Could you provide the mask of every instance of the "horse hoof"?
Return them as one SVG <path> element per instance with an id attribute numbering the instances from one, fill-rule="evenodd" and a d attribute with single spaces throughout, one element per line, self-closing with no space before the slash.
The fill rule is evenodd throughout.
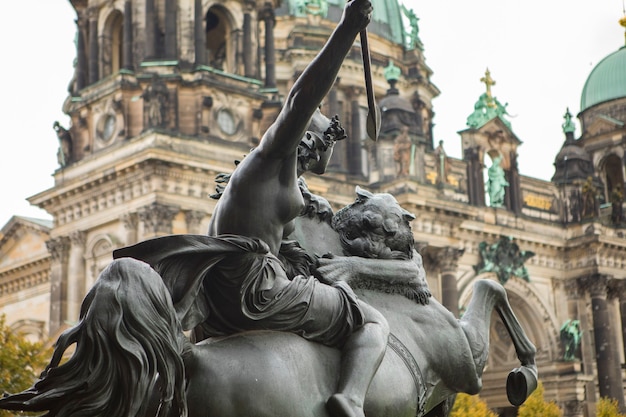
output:
<path id="1" fill-rule="evenodd" d="M 513 369 L 508 375 L 506 387 L 507 389 L 507 396 L 510 403 L 515 406 L 520 406 L 537 387 L 537 372 L 535 366 L 521 366 L 523 367 Z"/>

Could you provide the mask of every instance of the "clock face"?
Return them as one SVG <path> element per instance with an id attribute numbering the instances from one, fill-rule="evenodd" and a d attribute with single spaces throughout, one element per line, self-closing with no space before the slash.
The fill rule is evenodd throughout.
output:
<path id="1" fill-rule="evenodd" d="M 113 136 L 115 132 L 116 126 L 116 118 L 113 114 L 108 114 L 103 116 L 100 120 L 99 127 L 99 137 L 104 141 L 109 141 Z"/>
<path id="2" fill-rule="evenodd" d="M 232 114 L 229 110 L 223 109 L 218 112 L 217 119 L 218 124 L 222 132 L 228 135 L 233 135 L 237 130 L 236 122 Z"/>

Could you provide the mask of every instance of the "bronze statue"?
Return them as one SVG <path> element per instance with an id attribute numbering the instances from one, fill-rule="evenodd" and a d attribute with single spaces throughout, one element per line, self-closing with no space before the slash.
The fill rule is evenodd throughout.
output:
<path id="1" fill-rule="evenodd" d="M 342 354 L 337 349 L 309 341 L 291 332 L 248 331 L 225 337 L 214 337 L 193 346 L 185 336 L 178 317 L 198 298 L 177 296 L 183 289 L 175 287 L 182 282 L 166 280 L 146 264 L 131 258 L 120 258 L 105 269 L 83 303 L 80 323 L 60 336 L 50 365 L 30 390 L 0 400 L 0 408 L 33 411 L 49 410 L 51 416 L 90 415 L 141 416 L 206 416 L 233 417 L 253 415 L 258 417 L 291 416 L 329 417 L 323 404 L 336 391 Z M 332 217 L 340 232 L 318 227 L 319 232 L 333 237 L 345 250 L 376 258 L 363 258 L 350 254 L 320 259 L 319 273 L 330 279 L 342 279 L 353 285 L 359 297 L 379 310 L 388 320 L 392 331 L 382 363 L 369 388 L 364 405 L 367 417 L 385 416 L 389 417 L 439 415 L 456 392 L 477 393 L 481 387 L 481 376 L 487 359 L 489 327 L 493 310 L 497 311 L 509 332 L 522 366 L 512 371 L 507 380 L 507 394 L 513 405 L 520 405 L 536 387 L 537 373 L 534 361 L 535 349 L 512 312 L 503 287 L 494 280 L 480 280 L 475 283 L 473 297 L 462 319 L 458 320 L 435 299 L 423 304 L 411 296 L 425 277 L 420 257 L 412 257 L 409 218 L 392 196 L 357 190 L 357 201 Z M 166 256 L 159 267 L 181 272 L 181 258 Z M 197 266 L 206 250 L 199 245 L 197 254 L 191 253 L 185 260 Z M 400 274 L 394 272 L 403 259 L 413 259 L 413 266 Z M 63 352 L 76 343 L 76 351 L 67 363 L 60 364 Z M 212 239 L 206 236 L 177 236 L 189 243 Z M 151 240 L 153 248 L 161 250 L 164 242 L 173 243 L 169 237 Z M 300 220 L 321 224 L 317 218 L 301 216 Z M 398 239 L 391 238 L 384 228 L 397 231 Z M 224 246 L 215 250 L 225 253 L 230 242 L 224 241 Z M 381 224 L 372 213 L 383 216 Z M 377 264 L 376 273 L 372 273 L 372 263 Z M 229 250 L 242 252 L 241 248 L 233 247 Z"/>
<path id="2" fill-rule="evenodd" d="M 412 218 L 389 194 L 380 195 L 358 190 L 356 202 L 332 216 L 331 224 L 302 240 L 303 247 L 284 240 L 298 230 L 297 222 L 318 221 L 318 217 L 299 216 L 307 211 L 298 180 L 301 171 L 323 173 L 335 140 L 344 135 L 337 122 L 323 118 L 317 108 L 331 86 L 358 33 L 368 25 L 372 9 L 369 0 L 349 0 L 341 20 L 324 47 L 295 83 L 275 123 L 269 128 L 258 146 L 238 164 L 223 191 L 211 221 L 209 235 L 174 235 L 153 239 L 114 252 L 114 261 L 102 273 L 82 304 L 79 323 L 61 335 L 49 366 L 30 390 L 0 399 L 0 409 L 48 411 L 48 416 L 190 417 L 283 416 L 344 417 L 424 415 L 447 403 L 454 392 L 478 393 L 488 350 L 489 321 L 493 309 L 497 310 L 510 333 L 522 366 L 510 374 L 506 389 L 512 404 L 520 405 L 536 386 L 535 348 L 527 338 L 509 306 L 504 289 L 494 281 L 479 281 L 475 286 L 473 299 L 461 321 L 429 296 L 421 260 L 415 249 L 409 222 Z M 77 349 L 67 363 L 59 364 L 64 353 L 74 343 Z M 182 331 L 192 329 L 198 344 L 193 344 Z M 327 255 L 315 263 L 310 252 Z M 321 203 L 314 211 L 328 214 Z M 358 289 L 357 297 L 348 284 Z"/>

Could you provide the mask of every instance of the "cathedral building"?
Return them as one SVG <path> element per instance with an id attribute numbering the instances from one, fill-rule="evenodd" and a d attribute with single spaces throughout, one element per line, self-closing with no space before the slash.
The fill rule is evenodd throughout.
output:
<path id="1" fill-rule="evenodd" d="M 567 417 L 592 417 L 599 397 L 613 398 L 624 409 L 623 368 L 626 352 L 626 232 L 623 212 L 626 129 L 626 48 L 621 48 L 601 61 L 591 72 L 581 94 L 580 132 L 575 131 L 574 116 L 564 108 L 563 135 L 551 182 L 522 175 L 516 159 L 523 139 L 517 137 L 505 107 L 494 94 L 492 73 L 476 74 L 486 89 L 459 124 L 463 158 L 448 157 L 442 143 L 435 143 L 433 132 L 434 100 L 440 91 L 431 81 L 432 69 L 426 65 L 416 13 L 394 0 L 372 0 L 375 15 L 368 29 L 374 91 L 383 118 L 378 142 L 366 138 L 367 95 L 364 87 L 361 45 L 356 41 L 322 107 L 323 114 L 338 115 L 347 132 L 347 139 L 337 143 L 327 175 L 306 177 L 310 190 L 327 198 L 335 210 L 353 201 L 357 185 L 372 192 L 389 192 L 417 218 L 411 224 L 434 296 L 456 315 L 461 316 L 471 297 L 473 282 L 486 277 L 503 283 L 516 315 L 538 350 L 537 363 L 547 399 L 556 401 Z M 228 171 L 255 146 L 275 118 L 290 87 L 325 42 L 341 16 L 344 0 L 70 0 L 76 12 L 76 53 L 74 76 L 62 110 L 71 118 L 68 126 L 54 124 L 60 147 L 53 185 L 28 199 L 52 215 L 52 222 L 15 216 L 0 231 L 0 310 L 14 329 L 34 339 L 55 339 L 63 329 L 77 322 L 82 298 L 111 259 L 112 250 L 150 238 L 175 233 L 205 234 L 215 205 L 216 175 Z M 490 351 L 481 397 L 503 417 L 517 415 L 506 399 L 503 381 L 518 361 L 504 324 L 494 315 Z"/>

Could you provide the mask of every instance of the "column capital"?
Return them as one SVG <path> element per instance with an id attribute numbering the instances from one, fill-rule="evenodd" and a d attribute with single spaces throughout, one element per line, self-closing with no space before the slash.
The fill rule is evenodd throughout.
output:
<path id="1" fill-rule="evenodd" d="M 198 233 L 198 229 L 202 220 L 207 216 L 207 212 L 195 210 L 185 211 L 185 218 L 189 234 L 190 233 Z"/>
<path id="2" fill-rule="evenodd" d="M 578 279 L 570 279 L 563 282 L 563 286 L 568 300 L 578 300 L 581 296 L 581 292 L 585 291 L 582 289 Z"/>
<path id="3" fill-rule="evenodd" d="M 273 26 L 275 23 L 275 12 L 272 3 L 268 2 L 266 2 L 260 10 L 259 12 L 259 16 L 266 24 L 271 23 Z"/>
<path id="4" fill-rule="evenodd" d="M 179 212 L 179 208 L 155 202 L 142 208 L 138 213 L 139 219 L 144 223 L 144 227 L 146 232 L 155 234 L 162 233 L 168 234 L 172 232 L 172 221 L 175 215 Z"/>
<path id="5" fill-rule="evenodd" d="M 607 294 L 608 298 L 616 298 L 622 301 L 626 301 L 626 280 L 622 279 L 610 279 L 608 283 L 608 292 Z"/>
<path id="6" fill-rule="evenodd" d="M 52 261 L 54 262 L 61 261 L 67 257 L 70 246 L 70 238 L 66 236 L 60 236 L 46 241 L 46 246 L 51 255 Z"/>
<path id="7" fill-rule="evenodd" d="M 447 246 L 440 249 L 435 256 L 435 260 L 439 268 L 441 273 L 448 272 L 456 272 L 458 265 L 458 261 L 464 253 L 465 249 L 453 248 L 455 247 Z"/>
<path id="8" fill-rule="evenodd" d="M 610 278 L 608 275 L 600 274 L 592 274 L 587 276 L 579 278 L 578 279 L 579 284 L 581 289 L 588 291 L 592 298 L 607 298 L 608 284 Z"/>
<path id="9" fill-rule="evenodd" d="M 73 246 L 84 248 L 86 241 L 86 236 L 88 234 L 84 231 L 75 231 L 71 233 L 69 237 Z"/>

